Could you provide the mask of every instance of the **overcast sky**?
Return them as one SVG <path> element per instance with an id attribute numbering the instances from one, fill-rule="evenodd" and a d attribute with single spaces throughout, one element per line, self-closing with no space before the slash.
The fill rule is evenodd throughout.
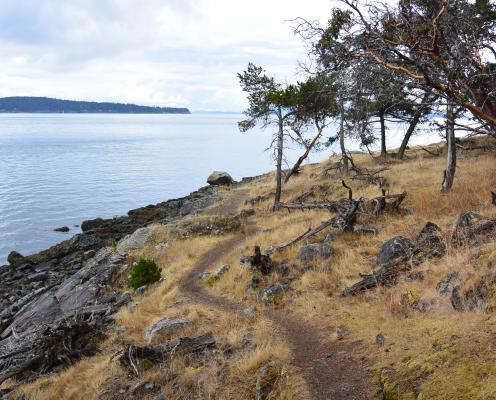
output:
<path id="1" fill-rule="evenodd" d="M 331 0 L 98 0 L 0 0 L 0 97 L 18 95 L 55 97 L 67 99 L 126 102 L 152 105 L 186 106 L 194 110 L 212 110 L 235 111 L 242 110 L 246 104 L 236 76 L 251 61 L 264 66 L 280 79 L 294 80 L 297 72 L 297 61 L 305 57 L 305 49 L 301 40 L 293 35 L 289 20 L 299 16 L 326 21 L 332 8 Z"/>

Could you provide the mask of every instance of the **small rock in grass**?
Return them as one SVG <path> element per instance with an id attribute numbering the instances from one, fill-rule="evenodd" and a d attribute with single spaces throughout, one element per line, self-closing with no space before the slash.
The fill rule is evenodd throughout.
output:
<path id="1" fill-rule="evenodd" d="M 463 300 L 461 295 L 460 294 L 460 287 L 456 286 L 451 293 L 451 304 L 456 311 L 463 311 Z"/>
<path id="2" fill-rule="evenodd" d="M 162 251 L 168 248 L 169 247 L 168 243 L 163 242 L 158 244 L 155 247 L 156 250 L 161 251 Z"/>
<path id="3" fill-rule="evenodd" d="M 127 307 L 128 311 L 132 313 L 140 303 L 138 302 L 129 302 L 127 305 Z"/>
<path id="4" fill-rule="evenodd" d="M 220 277 L 221 276 L 225 274 L 230 269 L 230 265 L 228 264 L 222 266 L 215 271 L 213 275 Z"/>
<path id="5" fill-rule="evenodd" d="M 312 244 L 301 247 L 298 254 L 298 259 L 301 261 L 312 261 L 318 258 L 326 259 L 332 256 L 334 252 L 331 246 L 327 243 L 315 243 L 317 244 Z"/>
<path id="6" fill-rule="evenodd" d="M 343 340 L 344 338 L 347 334 L 347 330 L 344 326 L 340 325 L 336 327 L 336 332 L 337 340 Z"/>
<path id="7" fill-rule="evenodd" d="M 139 295 L 143 295 L 146 291 L 148 287 L 148 285 L 144 285 L 140 287 L 138 287 L 135 291 L 135 293 Z"/>
<path id="8" fill-rule="evenodd" d="M 265 400 L 269 399 L 269 397 L 278 378 L 280 374 L 281 368 L 273 362 L 270 362 L 259 369 L 258 376 L 256 384 L 256 400 Z"/>
<path id="9" fill-rule="evenodd" d="M 202 272 L 198 274 L 197 277 L 198 280 L 205 280 L 209 278 L 210 274 L 209 272 Z"/>
<path id="10" fill-rule="evenodd" d="M 279 304 L 282 299 L 287 289 L 285 286 L 279 284 L 275 284 L 261 289 L 257 294 L 257 301 L 268 304 Z"/>
<path id="11" fill-rule="evenodd" d="M 384 346 L 385 342 L 385 338 L 383 334 L 381 333 L 379 333 L 376 337 L 376 342 L 377 346 L 382 347 Z"/>
<path id="12" fill-rule="evenodd" d="M 144 338 L 150 343 L 157 334 L 162 335 L 172 332 L 182 328 L 191 323 L 191 321 L 181 319 L 171 318 L 163 318 L 152 325 L 148 328 L 145 334 Z"/>

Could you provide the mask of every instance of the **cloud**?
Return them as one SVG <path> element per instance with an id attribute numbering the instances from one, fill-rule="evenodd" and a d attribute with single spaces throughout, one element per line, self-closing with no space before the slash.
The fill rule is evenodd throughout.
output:
<path id="1" fill-rule="evenodd" d="M 104 101 L 122 101 L 158 105 L 187 106 L 193 109 L 224 110 L 239 110 L 247 106 L 235 76 L 251 61 L 263 65 L 280 79 L 293 81 L 298 60 L 305 56 L 305 50 L 299 38 L 293 36 L 290 24 L 286 20 L 301 16 L 310 19 L 328 19 L 333 2 L 326 0 L 293 1 L 275 0 L 254 0 L 244 3 L 225 0 L 76 0 L 65 2 L 57 0 L 0 0 L 0 95 L 43 95 L 64 98 Z"/>

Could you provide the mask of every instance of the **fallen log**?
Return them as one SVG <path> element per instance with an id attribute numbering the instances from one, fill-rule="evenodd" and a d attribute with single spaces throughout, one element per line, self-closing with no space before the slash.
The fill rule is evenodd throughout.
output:
<path id="1" fill-rule="evenodd" d="M 344 297 L 351 295 L 355 295 L 367 290 L 380 286 L 389 286 L 395 284 L 399 275 L 403 273 L 408 272 L 415 266 L 430 258 L 439 258 L 444 256 L 446 250 L 443 239 L 440 233 L 439 227 L 431 222 L 428 221 L 415 240 L 410 239 L 398 236 L 387 241 L 383 244 L 377 258 L 377 264 L 380 268 L 376 271 L 369 274 L 359 274 L 361 280 L 349 287 L 343 290 L 342 295 Z"/>
<path id="2" fill-rule="evenodd" d="M 345 211 L 349 206 L 351 202 L 347 199 L 341 199 L 334 201 L 324 201 L 312 203 L 280 203 L 280 208 L 290 210 L 305 210 L 320 209 L 327 210 L 331 212 L 340 212 Z"/>
<path id="3" fill-rule="evenodd" d="M 356 295 L 366 290 L 372 289 L 379 286 L 384 286 L 393 285 L 400 274 L 411 270 L 411 263 L 399 263 L 401 264 L 389 265 L 380 268 L 378 271 L 371 274 L 359 274 L 362 280 L 347 288 L 342 292 L 342 296 L 345 297 L 351 295 Z"/>
<path id="4" fill-rule="evenodd" d="M 171 364 L 175 355 L 195 354 L 210 348 L 214 347 L 216 343 L 211 331 L 195 337 L 181 337 L 160 344 L 156 346 L 144 346 L 146 347 L 136 346 L 131 343 L 125 343 L 119 358 L 121 364 L 138 376 L 141 372 L 139 366 L 139 360 L 145 359 L 154 364 L 162 364 L 167 361 Z"/>
<path id="5" fill-rule="evenodd" d="M 368 233 L 376 235 L 379 233 L 379 229 L 376 227 L 363 225 L 355 224 L 353 227 L 353 232 L 358 233 Z"/>
<path id="6" fill-rule="evenodd" d="M 325 229 L 329 227 L 337 228 L 340 232 L 346 231 L 351 229 L 356 219 L 356 214 L 360 205 L 360 201 L 353 201 L 351 206 L 345 214 L 340 214 L 326 221 L 322 222 L 319 226 L 315 228 L 311 228 L 307 231 L 301 235 L 287 243 L 280 245 L 274 247 L 274 251 L 280 251 L 293 245 L 301 241 L 309 238 L 315 235 Z"/>

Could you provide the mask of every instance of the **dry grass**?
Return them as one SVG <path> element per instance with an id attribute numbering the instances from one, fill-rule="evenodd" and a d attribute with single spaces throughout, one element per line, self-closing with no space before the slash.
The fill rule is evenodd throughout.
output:
<path id="1" fill-rule="evenodd" d="M 459 271 L 465 287 L 469 287 L 495 266 L 496 244 L 491 242 L 479 248 L 452 252 L 441 260 L 423 263 L 419 268 L 426 278 L 421 281 L 400 280 L 396 286 L 374 290 L 352 298 L 341 298 L 340 290 L 358 280 L 358 274 L 372 271 L 379 246 L 386 240 L 397 235 L 415 237 L 427 220 L 438 224 L 447 236 L 457 213 L 473 209 L 488 214 L 495 213 L 489 204 L 489 191 L 496 189 L 495 154 L 486 152 L 460 152 L 455 186 L 450 194 L 442 196 L 439 191 L 445 157 L 435 157 L 420 149 L 410 149 L 404 162 L 391 161 L 385 174 L 391 193 L 409 192 L 404 206 L 414 211 L 408 216 L 384 215 L 373 223 L 381 229 L 377 236 L 343 234 L 333 244 L 335 255 L 327 261 L 319 261 L 313 269 L 304 272 L 297 258 L 298 245 L 274 256 L 275 260 L 289 259 L 296 279 L 292 284 L 293 291 L 287 295 L 280 306 L 285 312 L 298 314 L 327 330 L 332 340 L 337 326 L 346 327 L 345 341 L 361 343 L 369 363 L 390 399 L 496 399 L 496 318 L 482 312 L 454 312 L 448 297 L 441 297 L 434 288 L 448 272 Z M 141 379 L 159 384 L 167 398 L 188 398 L 253 399 L 258 368 L 270 361 L 277 361 L 284 367 L 275 389 L 273 399 L 301 399 L 302 384 L 297 372 L 289 366 L 290 355 L 287 345 L 263 316 L 263 307 L 256 304 L 254 290 L 245 288 L 253 273 L 238 267 L 240 255 L 251 255 L 255 245 L 265 247 L 286 242 L 331 216 L 325 211 L 271 213 L 274 174 L 267 174 L 243 186 L 223 191 L 224 204 L 213 207 L 208 213 L 221 215 L 225 210 L 236 213 L 245 208 L 255 208 L 255 215 L 249 219 L 248 233 L 242 244 L 226 253 L 219 265 L 210 265 L 210 272 L 224 264 L 231 264 L 230 270 L 205 290 L 232 300 L 257 307 L 256 317 L 251 318 L 193 303 L 186 293 L 181 293 L 178 284 L 203 254 L 226 237 L 197 237 L 181 240 L 171 235 L 166 227 L 157 228 L 153 240 L 133 257 L 145 255 L 158 263 L 165 279 L 136 300 L 140 303 L 133 312 L 124 307 L 116 316 L 116 324 L 126 330 L 119 338 L 114 332 L 102 345 L 102 354 L 19 388 L 32 399 L 81 398 L 88 399 L 97 398 L 99 391 L 109 377 L 122 377 L 122 370 L 109 359 L 122 339 L 144 344 L 143 334 L 147 326 L 164 316 L 185 318 L 193 322 L 176 335 L 192 335 L 211 330 L 220 346 L 200 363 L 180 358 L 174 361 L 172 379 L 155 367 L 147 371 Z M 337 175 L 326 176 L 322 174 L 327 163 L 310 164 L 284 188 L 283 201 L 292 201 L 302 193 L 315 188 L 322 198 L 335 199 L 348 196 Z M 346 180 L 354 189 L 355 197 L 374 197 L 380 194 L 378 187 L 353 180 L 347 175 Z M 355 154 L 354 158 L 359 165 L 371 169 L 381 168 L 369 156 Z M 412 309 L 411 301 L 421 299 L 428 305 L 425 313 Z M 386 339 L 385 347 L 377 347 L 374 337 L 381 332 Z M 276 274 L 266 278 L 267 284 L 283 278 Z M 260 201 L 245 205 L 244 200 L 260 197 Z M 439 146 L 431 145 L 428 150 L 436 152 Z"/>

